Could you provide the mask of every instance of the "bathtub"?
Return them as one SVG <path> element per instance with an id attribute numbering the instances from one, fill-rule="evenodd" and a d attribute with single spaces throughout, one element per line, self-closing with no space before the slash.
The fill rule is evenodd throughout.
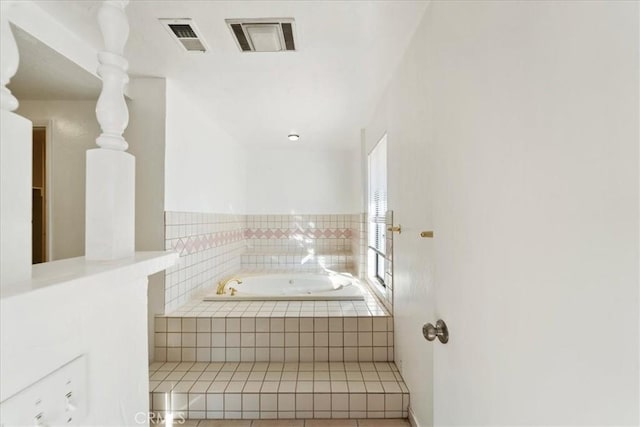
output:
<path id="1" fill-rule="evenodd" d="M 364 300 L 362 289 L 357 280 L 347 276 L 337 274 L 333 275 L 315 274 L 286 273 L 284 274 L 238 275 L 242 283 L 231 282 L 227 287 L 225 295 L 217 295 L 214 289 L 203 297 L 203 301 L 217 301 L 260 300 L 298 301 L 311 300 L 317 301 L 338 300 Z M 228 289 L 229 286 L 238 290 L 232 297 Z"/>

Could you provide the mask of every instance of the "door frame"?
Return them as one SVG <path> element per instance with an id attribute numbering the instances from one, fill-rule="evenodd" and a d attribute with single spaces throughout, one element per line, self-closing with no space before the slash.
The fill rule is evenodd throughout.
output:
<path id="1" fill-rule="evenodd" d="M 53 229 L 52 225 L 54 216 L 52 207 L 53 183 L 53 138 L 54 120 L 50 119 L 43 119 L 41 120 L 32 120 L 32 128 L 40 127 L 45 129 L 45 177 L 46 181 L 45 186 L 45 203 L 46 239 L 45 243 L 46 249 L 46 254 L 44 262 L 49 262 L 54 259 L 53 246 Z"/>

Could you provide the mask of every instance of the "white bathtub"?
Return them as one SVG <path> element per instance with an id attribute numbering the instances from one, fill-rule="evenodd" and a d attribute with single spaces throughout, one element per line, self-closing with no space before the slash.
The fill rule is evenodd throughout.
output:
<path id="1" fill-rule="evenodd" d="M 300 300 L 363 300 L 364 296 L 360 285 L 351 277 L 337 274 L 333 275 L 291 273 L 293 274 L 271 274 L 238 276 L 243 283 L 238 284 L 234 281 L 229 284 L 224 295 L 217 295 L 215 288 L 203 297 L 204 301 L 258 300 L 262 301 L 267 300 L 293 301 Z M 229 286 L 238 290 L 232 297 L 231 292 L 228 288 Z"/>

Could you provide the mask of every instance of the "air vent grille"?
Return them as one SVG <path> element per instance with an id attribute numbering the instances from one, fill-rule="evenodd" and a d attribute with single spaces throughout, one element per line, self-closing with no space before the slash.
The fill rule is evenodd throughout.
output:
<path id="1" fill-rule="evenodd" d="M 241 52 L 272 52 L 295 51 L 297 47 L 295 39 L 295 23 L 293 18 L 266 18 L 262 19 L 227 19 L 226 21 Z"/>
<path id="2" fill-rule="evenodd" d="M 292 24 L 290 23 L 282 23 L 281 25 L 286 48 L 288 50 L 295 50 L 295 44 L 294 40 Z"/>
<path id="3" fill-rule="evenodd" d="M 190 25 L 182 24 L 169 24 L 169 27 L 175 35 L 179 38 L 197 38 L 196 34 L 193 30 Z"/>
<path id="4" fill-rule="evenodd" d="M 251 51 L 251 47 L 243 30 L 241 24 L 231 24 L 231 28 L 242 51 Z"/>
<path id="5" fill-rule="evenodd" d="M 190 19 L 160 19 L 160 21 L 170 34 L 174 40 L 176 40 L 183 49 L 189 52 L 205 52 L 208 50 L 207 46 L 194 22 Z"/>
<path id="6" fill-rule="evenodd" d="M 196 51 L 201 52 L 205 52 L 206 50 L 205 46 L 202 43 L 199 39 L 181 38 L 179 41 L 187 51 L 192 52 Z"/>

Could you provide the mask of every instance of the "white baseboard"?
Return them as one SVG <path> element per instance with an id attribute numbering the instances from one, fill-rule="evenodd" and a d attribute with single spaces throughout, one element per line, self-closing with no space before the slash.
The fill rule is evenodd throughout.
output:
<path id="1" fill-rule="evenodd" d="M 413 412 L 411 407 L 409 407 L 408 414 L 408 419 L 412 427 L 420 427 L 420 426 L 416 420 L 415 415 Z"/>

